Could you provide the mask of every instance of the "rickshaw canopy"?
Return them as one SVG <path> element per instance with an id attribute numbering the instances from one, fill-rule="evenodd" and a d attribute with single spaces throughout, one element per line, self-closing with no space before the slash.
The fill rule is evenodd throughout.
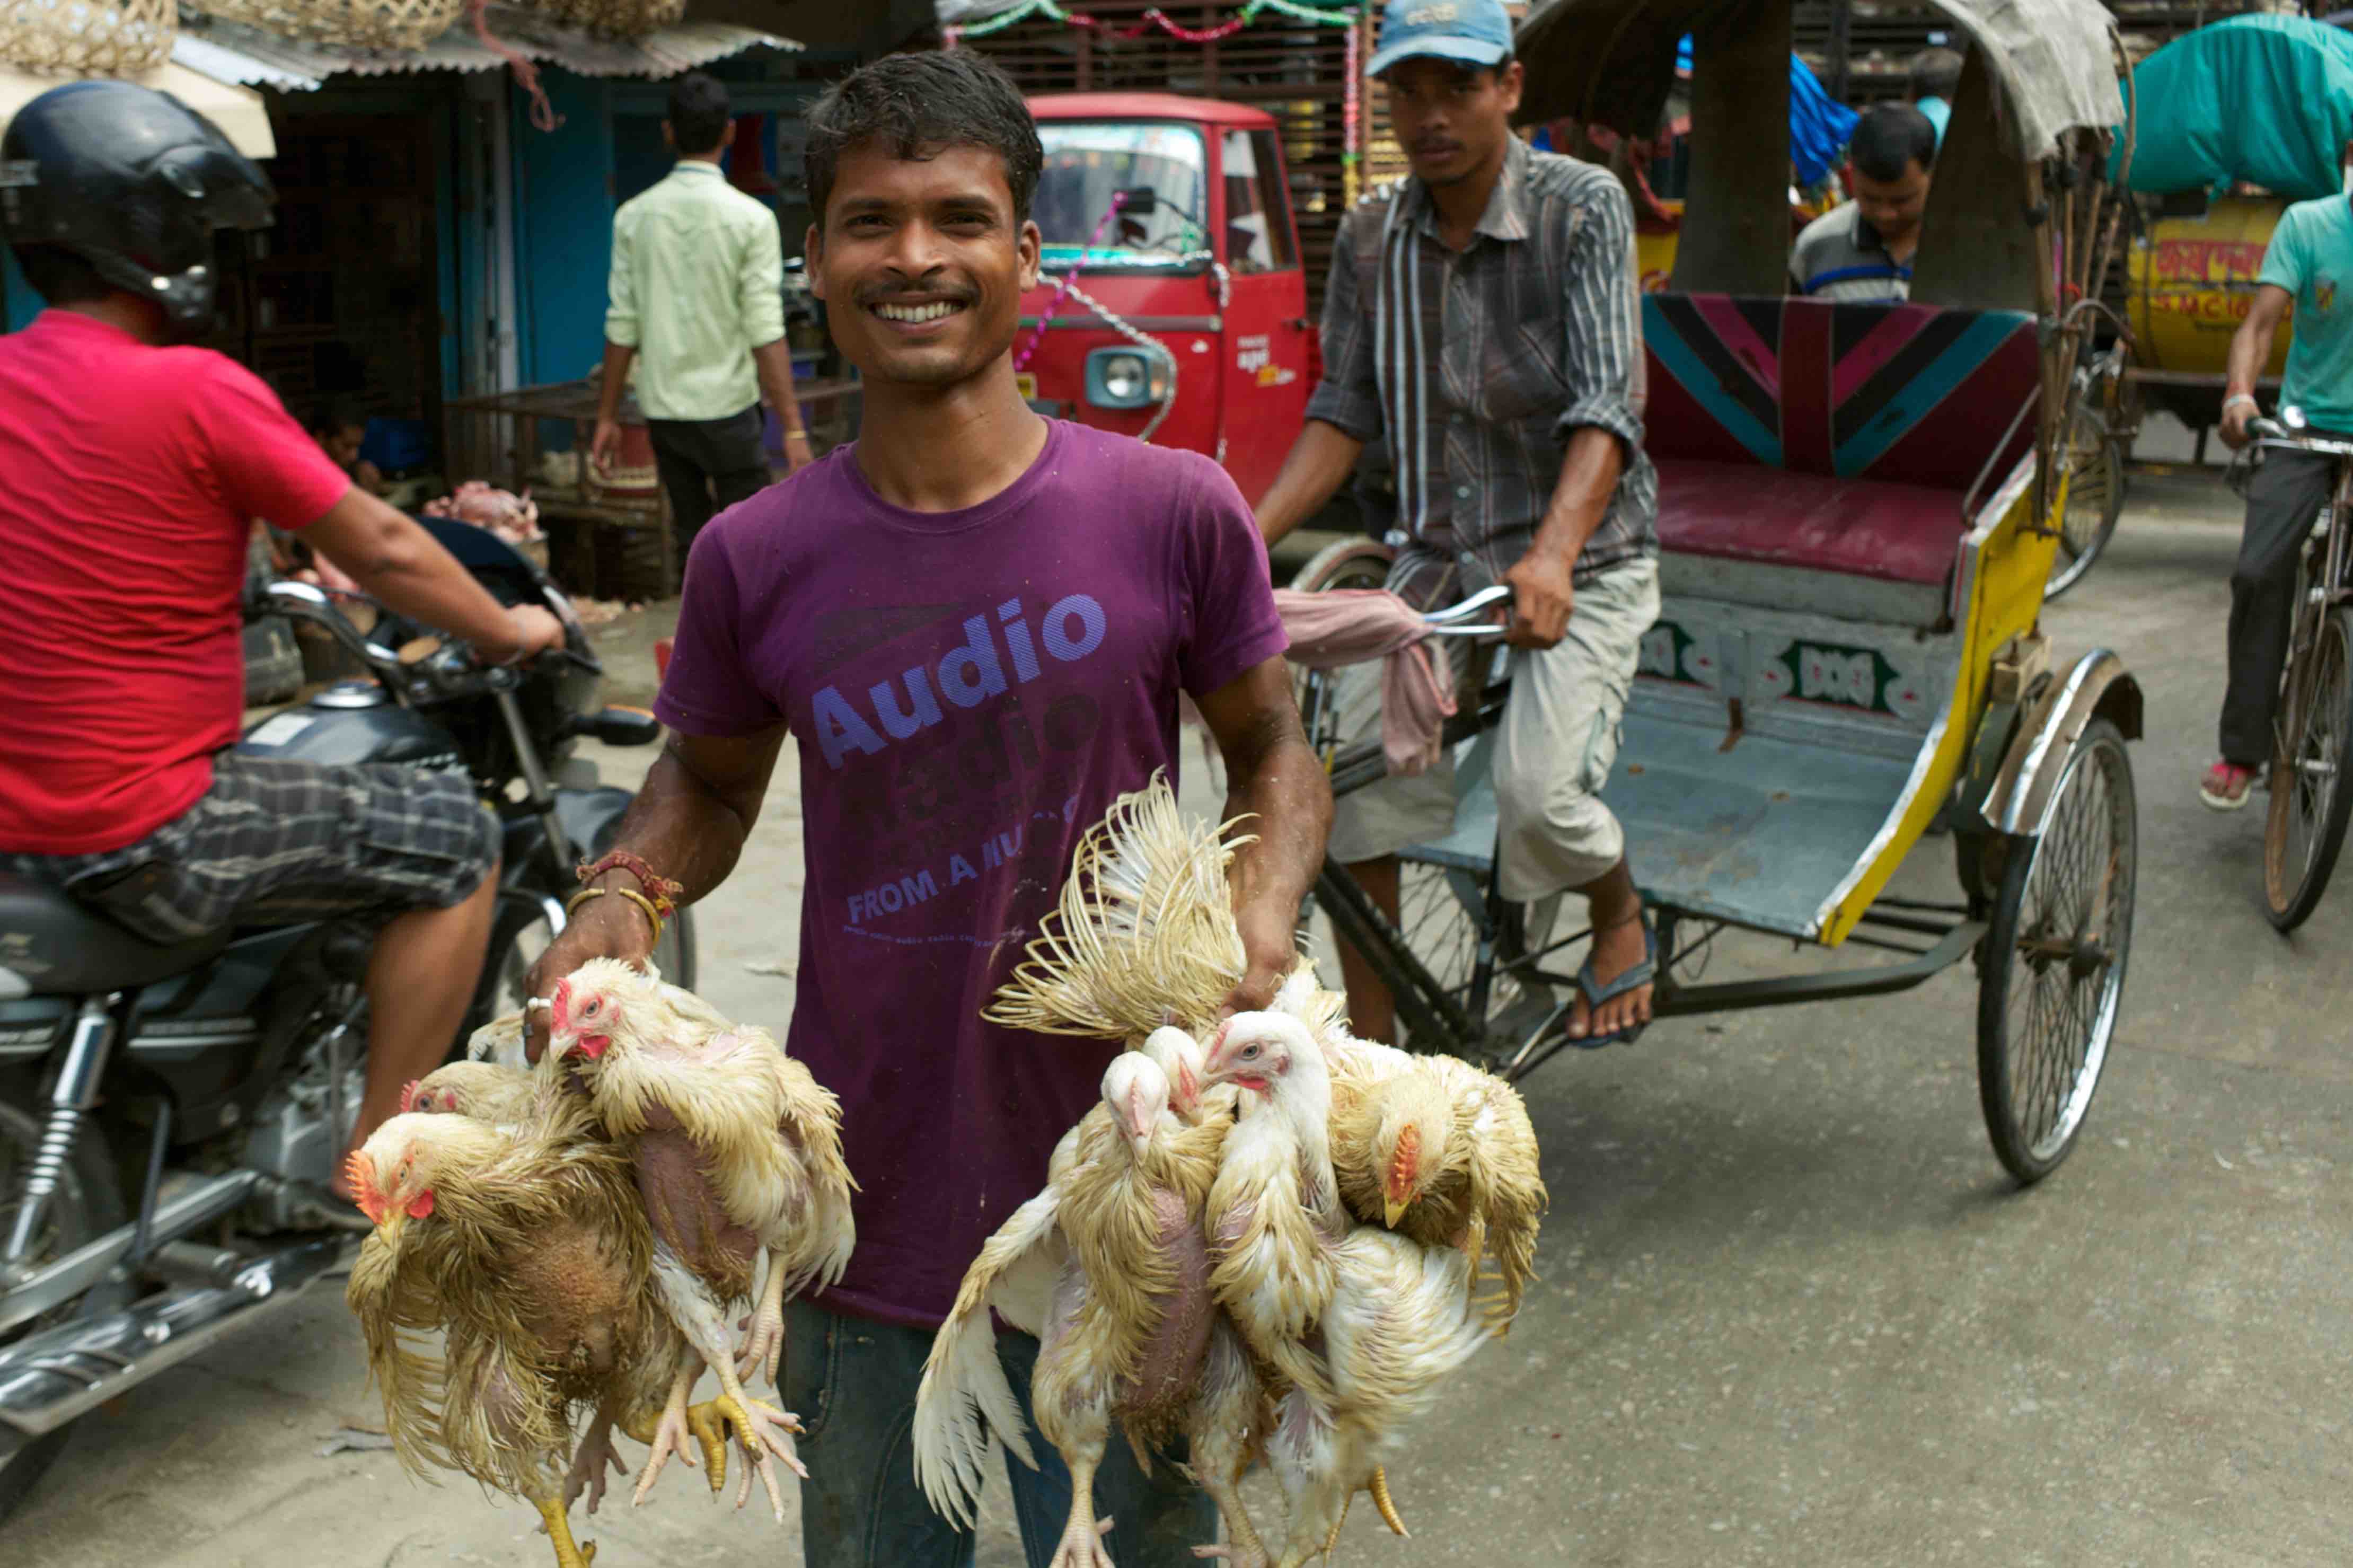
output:
<path id="1" fill-rule="evenodd" d="M 2189 33 L 2151 54 L 2134 71 L 2135 89 L 2146 105 L 2126 183 L 2132 191 L 2158 195 L 2245 179 L 2293 200 L 2316 199 L 2342 189 L 2341 152 L 2353 134 L 2353 38 L 2337 28 L 2301 17 L 2266 15 L 2235 17 Z M 2116 178 L 2121 148 L 2111 162 L 2111 179 Z"/>
<path id="2" fill-rule="evenodd" d="M 1522 112 L 1531 119 L 1579 118 L 1638 137 L 1653 132 L 1673 79 L 1677 40 L 1720 6 L 1719 0 L 1537 0 L 1518 29 L 1515 50 L 1527 66 L 1528 88 Z M 2098 0 L 1931 0 L 1932 5 L 1968 36 L 2004 91 L 2015 156 L 2036 159 L 2054 152 L 2060 133 L 2075 127 L 2105 129 L 2122 124 L 2126 115 L 2116 75 L 2115 19 Z"/>

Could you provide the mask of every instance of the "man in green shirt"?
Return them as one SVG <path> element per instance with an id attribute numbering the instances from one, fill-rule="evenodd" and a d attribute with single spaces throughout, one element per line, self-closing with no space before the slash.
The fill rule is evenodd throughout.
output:
<path id="1" fill-rule="evenodd" d="M 730 186 L 720 163 L 735 132 L 724 86 L 699 71 L 673 84 L 662 134 L 680 160 L 669 176 L 620 207 L 614 225 L 600 405 L 590 454 L 599 467 L 610 467 L 619 448 L 618 403 L 632 368 L 682 559 L 711 516 L 756 492 L 770 481 L 759 403 L 763 392 L 783 424 L 787 464 L 796 470 L 811 458 L 794 393 L 783 315 L 781 248 L 776 219 L 767 206 Z"/>
<path id="2" fill-rule="evenodd" d="M 2353 202 L 2339 195 L 2292 205 L 2283 213 L 2266 249 L 2253 304 L 2231 345 L 2221 436 L 2233 448 L 2247 445 L 2247 422 L 2260 412 L 2253 389 L 2271 353 L 2274 332 L 2293 304 L 2295 329 L 2281 395 L 2281 406 L 2299 408 L 2315 431 L 2353 439 Z M 2331 489 L 2332 458 L 2311 453 L 2271 447 L 2249 486 L 2242 545 L 2232 580 L 2227 683 L 2220 726 L 2221 753 L 2200 781 L 2200 798 L 2214 810 L 2241 808 L 2272 752 L 2274 709 L 2293 619 L 2295 573 L 2302 542 Z"/>

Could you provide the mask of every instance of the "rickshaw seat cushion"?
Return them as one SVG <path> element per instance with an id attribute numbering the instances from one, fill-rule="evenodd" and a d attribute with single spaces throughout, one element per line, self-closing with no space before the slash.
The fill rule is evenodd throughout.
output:
<path id="1" fill-rule="evenodd" d="M 1958 541 L 1966 530 L 1957 493 L 1938 487 L 1879 480 L 1842 479 L 1705 459 L 1659 459 L 1659 536 L 1664 551 L 1927 585 L 1942 585 L 1952 567 Z"/>

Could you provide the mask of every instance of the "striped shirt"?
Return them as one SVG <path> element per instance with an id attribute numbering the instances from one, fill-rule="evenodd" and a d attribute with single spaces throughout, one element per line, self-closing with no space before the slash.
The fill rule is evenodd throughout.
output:
<path id="1" fill-rule="evenodd" d="M 1902 302 L 1908 299 L 1912 267 L 1893 259 L 1876 230 L 1862 218 L 1859 204 L 1850 201 L 1810 222 L 1793 246 L 1789 268 L 1792 292 L 1820 299 L 1848 302 Z"/>
<path id="2" fill-rule="evenodd" d="M 1656 475 L 1641 449 L 1642 358 L 1630 205 L 1616 177 L 1598 165 L 1530 149 L 1514 138 L 1499 181 L 1465 250 L 1454 251 L 1440 237 L 1437 214 L 1421 183 L 1410 177 L 1371 192 L 1345 220 L 1334 258 L 1322 324 L 1324 375 L 1305 412 L 1361 440 L 1389 437 L 1401 525 L 1419 542 L 1499 577 L 1526 551 L 1557 486 L 1567 440 L 1577 427 L 1603 428 L 1620 437 L 1625 463 L 1615 493 L 1575 566 L 1580 577 L 1655 552 Z"/>

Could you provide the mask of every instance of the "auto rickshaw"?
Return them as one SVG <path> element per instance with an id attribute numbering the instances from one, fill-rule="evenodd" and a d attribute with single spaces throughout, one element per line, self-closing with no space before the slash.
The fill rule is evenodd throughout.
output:
<path id="1" fill-rule="evenodd" d="M 1935 0 L 1972 47 L 1952 108 L 1907 304 L 1861 304 L 1786 297 L 1788 0 L 1537 0 L 1517 35 L 1535 118 L 1605 123 L 1625 135 L 1657 124 L 1681 34 L 1695 30 L 1689 213 L 1667 288 L 1641 299 L 1647 364 L 1646 448 L 1658 471 L 1662 610 L 1644 644 L 1605 799 L 1624 825 L 1635 875 L 1658 929 L 1657 1018 L 1902 991 L 1974 956 L 1980 1105 L 1998 1156 L 2021 1183 L 2046 1176 L 2074 1145 L 2115 1036 L 2133 930 L 2137 822 L 2128 744 L 2142 730 L 2141 691 L 2117 655 L 2099 648 L 2057 662 L 2039 622 L 2067 483 L 2066 397 L 2097 300 L 2083 297 L 2114 227 L 2090 222 L 2112 127 L 2126 123 L 2114 23 L 2097 0 Z M 1484 1056 L 1515 1077 L 1564 1048 L 1577 933 L 1554 942 L 1537 909 L 1505 905 L 1493 883 L 1496 817 L 1480 756 L 1510 664 L 1503 653 L 1458 697 L 1455 832 L 1399 857 L 1442 904 L 1452 931 L 1399 931 L 1330 868 L 1317 895 L 1352 946 L 1382 957 L 1416 1046 Z M 1890 958 L 1761 978 L 1704 980 L 1695 971 L 1726 929 Z M 1948 828 L 1959 881 L 1954 897 L 1891 884 L 1935 822 Z M 1362 585 L 1383 546 L 1368 539 L 1326 553 L 1319 585 Z M 1375 745 L 1332 757 L 1335 794 L 1382 767 Z"/>
<path id="2" fill-rule="evenodd" d="M 2201 461 L 2207 431 L 2219 420 L 2231 340 L 2251 308 L 2270 234 L 2288 203 L 2338 194 L 2342 149 L 2353 135 L 2353 38 L 2337 27 L 2293 16 L 2239 16 L 2190 32 L 2147 57 L 2134 74 L 2147 128 L 2127 168 L 2119 154 L 2112 175 L 2138 197 L 2124 304 L 2132 334 L 2131 397 L 2119 412 L 2118 437 L 2128 445 L 2143 405 L 2172 413 L 2197 433 Z M 2263 374 L 2266 392 L 2283 372 L 2292 332 L 2282 331 Z"/>
<path id="3" fill-rule="evenodd" d="M 1015 363 L 1024 394 L 1044 413 L 1210 455 L 1228 468 L 1246 497 L 1264 493 L 1303 423 L 1305 404 L 1319 374 L 1318 345 L 1275 121 L 1266 111 L 1230 103 L 1145 92 L 1032 97 L 1045 158 L 1032 209 L 1044 238 L 1041 284 L 1025 295 Z"/>

